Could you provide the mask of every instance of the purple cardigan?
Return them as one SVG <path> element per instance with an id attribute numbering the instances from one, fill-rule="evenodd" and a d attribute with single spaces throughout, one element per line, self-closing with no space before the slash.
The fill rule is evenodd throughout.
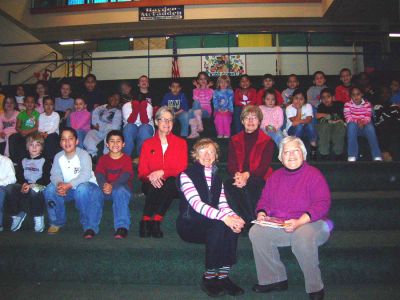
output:
<path id="1" fill-rule="evenodd" d="M 312 222 L 322 219 L 327 219 L 331 201 L 331 194 L 327 183 L 324 177 L 320 171 L 305 162 L 298 170 L 291 172 L 284 168 L 276 170 L 267 181 L 257 206 L 257 211 L 264 210 L 268 216 L 280 218 L 285 220 L 292 219 L 298 219 L 303 213 L 309 213 Z"/>

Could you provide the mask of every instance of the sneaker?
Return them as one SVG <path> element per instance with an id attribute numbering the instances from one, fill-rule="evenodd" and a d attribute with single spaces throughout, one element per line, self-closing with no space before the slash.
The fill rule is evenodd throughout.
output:
<path id="1" fill-rule="evenodd" d="M 13 222 L 12 220 L 11 231 L 13 231 L 14 232 L 19 230 L 20 229 L 22 224 L 25 219 L 27 214 L 24 212 L 20 212 L 18 215 L 14 216 L 12 216 Z"/>
<path id="2" fill-rule="evenodd" d="M 220 281 L 215 277 L 211 279 L 207 279 L 203 276 L 201 284 L 201 288 L 208 296 L 213 297 L 217 297 L 225 295 L 225 291 Z"/>
<path id="3" fill-rule="evenodd" d="M 194 139 L 199 137 L 200 135 L 197 133 L 193 133 L 192 135 L 192 133 L 186 138 L 189 139 Z"/>
<path id="4" fill-rule="evenodd" d="M 48 229 L 47 233 L 50 235 L 54 235 L 58 233 L 59 232 L 61 227 L 53 225 L 51 225 Z"/>
<path id="5" fill-rule="evenodd" d="M 225 136 L 221 135 L 217 135 L 217 138 L 223 138 Z"/>
<path id="6" fill-rule="evenodd" d="M 356 161 L 356 157 L 351 156 L 353 157 L 348 157 L 348 162 L 355 162 Z"/>
<path id="7" fill-rule="evenodd" d="M 44 216 L 38 216 L 34 217 L 34 228 L 35 232 L 43 232 L 45 227 L 44 222 Z"/>
<path id="8" fill-rule="evenodd" d="M 95 235 L 95 232 L 91 229 L 87 229 L 84 233 L 83 237 L 88 240 L 92 239 Z"/>
<path id="9" fill-rule="evenodd" d="M 322 300 L 324 297 L 324 289 L 321 290 L 317 292 L 309 293 L 309 298 L 312 300 Z"/>
<path id="10" fill-rule="evenodd" d="M 375 157 L 374 156 L 373 161 L 382 161 L 382 157 Z"/>
<path id="11" fill-rule="evenodd" d="M 4 229 L 3 226 L 0 226 L 0 232 L 3 232 Z"/>
<path id="12" fill-rule="evenodd" d="M 264 285 L 255 284 L 252 288 L 253 291 L 257 293 L 268 293 L 274 291 L 284 291 L 288 289 L 288 281 L 286 280 L 284 281 L 278 282 L 270 284 Z"/>
<path id="13" fill-rule="evenodd" d="M 117 239 L 122 239 L 126 238 L 128 234 L 128 230 L 125 228 L 118 228 L 116 231 L 115 235 L 114 233 L 114 238 Z"/>
<path id="14" fill-rule="evenodd" d="M 244 294 L 244 290 L 236 284 L 235 283 L 231 281 L 229 277 L 225 277 L 227 278 L 219 279 L 220 283 L 221 281 L 222 286 L 227 293 L 232 296 L 236 296 Z"/>

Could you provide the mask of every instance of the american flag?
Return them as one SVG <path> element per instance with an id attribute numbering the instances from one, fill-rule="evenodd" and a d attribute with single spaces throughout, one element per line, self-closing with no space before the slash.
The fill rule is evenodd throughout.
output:
<path id="1" fill-rule="evenodd" d="M 174 36 L 173 39 L 173 52 L 172 69 L 172 78 L 179 78 L 180 76 L 179 66 L 178 62 L 177 49 L 176 40 Z"/>

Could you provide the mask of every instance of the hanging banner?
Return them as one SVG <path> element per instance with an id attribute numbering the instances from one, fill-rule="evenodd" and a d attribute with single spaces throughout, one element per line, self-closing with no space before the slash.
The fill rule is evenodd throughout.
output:
<path id="1" fill-rule="evenodd" d="M 237 76 L 241 75 L 246 73 L 246 55 L 208 55 L 206 56 L 202 56 L 202 71 L 208 72 L 209 76 L 217 77 L 222 75 Z"/>
<path id="2" fill-rule="evenodd" d="M 165 20 L 177 20 L 184 19 L 184 6 L 182 5 L 180 6 L 168 6 L 146 7 L 139 7 L 139 21 L 144 21 Z"/>

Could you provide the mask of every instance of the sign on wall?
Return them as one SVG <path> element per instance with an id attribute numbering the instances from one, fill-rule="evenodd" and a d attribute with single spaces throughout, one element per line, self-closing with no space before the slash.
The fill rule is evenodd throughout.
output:
<path id="1" fill-rule="evenodd" d="M 146 7 L 139 7 L 139 21 L 143 21 L 164 20 L 177 20 L 184 19 L 184 7 L 183 5 L 181 6 L 168 6 Z"/>
<path id="2" fill-rule="evenodd" d="M 237 76 L 241 75 L 246 73 L 246 55 L 207 55 L 202 57 L 202 71 L 206 72 L 211 76 L 217 77 L 222 75 Z"/>

